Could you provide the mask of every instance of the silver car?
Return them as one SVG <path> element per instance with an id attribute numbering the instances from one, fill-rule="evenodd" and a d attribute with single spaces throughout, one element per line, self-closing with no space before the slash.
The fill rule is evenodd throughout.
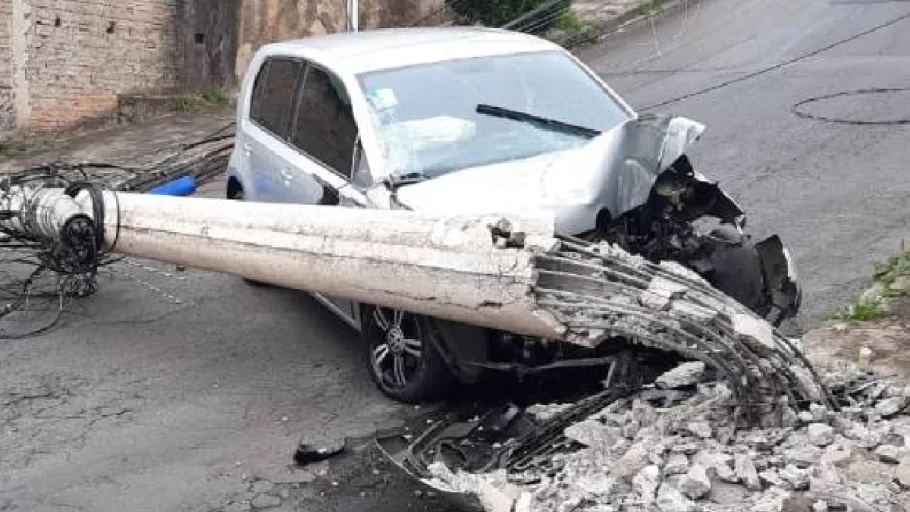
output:
<path id="1" fill-rule="evenodd" d="M 238 99 L 236 144 L 228 169 L 227 196 L 232 199 L 437 212 L 520 212 L 543 208 L 554 215 L 559 234 L 609 240 L 652 259 L 675 259 L 695 268 L 718 287 L 777 322 L 796 314 L 800 295 L 791 260 L 776 237 L 754 245 L 743 232 L 744 214 L 732 199 L 690 167 L 683 149 L 700 134 L 701 126 L 685 119 L 638 116 L 611 88 L 568 51 L 537 37 L 494 29 L 468 28 L 388 29 L 330 35 L 266 45 L 252 59 Z M 363 335 L 369 373 L 384 394 L 410 404 L 439 397 L 456 382 L 475 382 L 491 371 L 537 373 L 568 366 L 596 364 L 617 342 L 591 351 L 386 309 L 319 294 L 317 298 Z M 705 236 L 694 230 L 694 221 L 706 216 L 720 218 L 721 226 Z"/>

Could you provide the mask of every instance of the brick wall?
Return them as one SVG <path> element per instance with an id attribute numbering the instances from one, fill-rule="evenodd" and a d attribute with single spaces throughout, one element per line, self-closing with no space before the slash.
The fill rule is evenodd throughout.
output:
<path id="1" fill-rule="evenodd" d="M 48 135 L 112 119 L 120 95 L 176 92 L 180 89 L 200 89 L 238 84 L 255 49 L 266 42 L 345 30 L 346 0 L 0 0 L 0 143 L 8 139 Z M 361 0 L 361 27 L 366 28 L 404 24 L 440 7 L 444 0 Z"/>
<path id="2" fill-rule="evenodd" d="M 117 107 L 117 94 L 166 90 L 176 88 L 178 77 L 176 24 L 177 0 L 18 0 L 27 2 L 30 8 L 28 56 L 25 77 L 28 84 L 29 126 L 18 128 L 30 132 L 50 132 L 86 123 L 91 120 L 108 116 Z"/>
<path id="3" fill-rule="evenodd" d="M 9 138 L 15 127 L 15 114 L 13 106 L 14 101 L 13 90 L 11 35 L 12 29 L 12 1 L 0 1 L 0 142 Z"/>

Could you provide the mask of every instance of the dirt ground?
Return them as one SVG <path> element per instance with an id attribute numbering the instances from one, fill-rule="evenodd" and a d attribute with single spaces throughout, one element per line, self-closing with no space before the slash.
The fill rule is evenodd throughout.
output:
<path id="1" fill-rule="evenodd" d="M 871 368 L 876 371 L 910 381 L 910 299 L 901 299 L 899 307 L 893 308 L 893 316 L 879 320 L 858 323 L 834 322 L 830 325 L 810 332 L 804 337 L 803 341 L 812 361 L 819 367 L 837 367 L 843 365 L 856 365 L 862 348 L 870 348 L 873 354 Z"/>

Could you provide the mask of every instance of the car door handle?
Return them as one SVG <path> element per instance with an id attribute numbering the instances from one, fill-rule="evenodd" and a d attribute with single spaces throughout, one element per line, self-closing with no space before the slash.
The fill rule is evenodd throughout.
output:
<path id="1" fill-rule="evenodd" d="M 283 179 L 288 182 L 293 181 L 293 175 L 289 169 L 281 169 L 280 173 Z"/>
<path id="2" fill-rule="evenodd" d="M 252 145 L 248 143 L 244 143 L 246 144 L 243 144 L 243 148 L 244 154 L 248 156 L 252 154 Z"/>

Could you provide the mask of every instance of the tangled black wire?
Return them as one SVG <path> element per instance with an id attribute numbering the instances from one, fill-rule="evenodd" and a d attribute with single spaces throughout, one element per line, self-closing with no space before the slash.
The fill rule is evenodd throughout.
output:
<path id="1" fill-rule="evenodd" d="M 21 323 L 41 311 L 52 311 L 50 320 L 33 321 L 31 327 L 15 332 L 0 327 L 0 339 L 19 339 L 45 332 L 57 324 L 62 316 L 67 297 L 86 297 L 97 290 L 96 278 L 98 267 L 117 261 L 109 255 L 113 244 L 105 250 L 104 210 L 101 186 L 89 182 L 83 165 L 46 164 L 5 176 L 0 183 L 0 190 L 7 199 L 7 204 L 0 204 L 0 221 L 17 221 L 24 224 L 29 222 L 28 215 L 33 201 L 26 200 L 25 207 L 13 208 L 9 201 L 9 192 L 15 188 L 27 191 L 33 200 L 41 190 L 51 187 L 64 189 L 64 193 L 74 198 L 83 190 L 90 196 L 93 206 L 92 215 L 78 215 L 68 220 L 63 226 L 58 237 L 50 238 L 25 236 L 0 227 L 0 231 L 5 239 L 2 246 L 11 257 L 3 260 L 7 279 L 0 286 L 0 300 L 9 301 L 0 310 L 0 320 Z"/>
<path id="2" fill-rule="evenodd" d="M 109 240 L 105 231 L 105 208 L 102 194 L 106 187 L 113 191 L 145 192 L 164 182 L 187 175 L 202 181 L 224 170 L 233 144 L 233 132 L 226 133 L 235 123 L 230 123 L 194 142 L 183 144 L 170 154 L 143 167 L 133 167 L 101 162 L 43 164 L 10 174 L 0 175 L 0 339 L 20 339 L 46 332 L 58 324 L 66 309 L 67 299 L 91 296 L 97 291 L 97 275 L 100 268 L 118 262 L 122 257 L 111 254 L 119 238 L 119 224 Z M 89 195 L 92 206 L 91 215 L 77 215 L 63 226 L 58 236 L 50 238 L 23 237 L 21 232 L 3 228 L 3 222 L 28 222 L 28 209 L 36 195 L 47 188 L 58 188 L 71 197 L 84 193 Z M 27 190 L 29 195 L 25 207 L 9 203 L 9 192 L 13 187 Z M 106 173 L 122 179 L 105 187 L 100 184 Z"/>

